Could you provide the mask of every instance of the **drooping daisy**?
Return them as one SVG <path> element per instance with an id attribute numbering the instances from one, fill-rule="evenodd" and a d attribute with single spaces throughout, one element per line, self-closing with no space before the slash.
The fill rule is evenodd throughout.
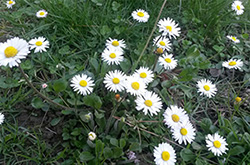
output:
<path id="1" fill-rule="evenodd" d="M 47 16 L 48 12 L 46 10 L 42 9 L 43 10 L 39 10 L 36 14 L 37 17 L 40 18 L 45 18 Z"/>
<path id="2" fill-rule="evenodd" d="M 170 128 L 174 129 L 181 123 L 185 123 L 188 119 L 189 121 L 189 117 L 188 116 L 184 110 L 185 109 L 179 108 L 179 107 L 175 105 L 172 105 L 166 109 L 163 115 L 164 116 L 164 120 L 163 120 L 166 125 Z"/>
<path id="3" fill-rule="evenodd" d="M 185 146 L 187 143 L 191 143 L 195 138 L 195 130 L 192 125 L 189 121 L 189 120 L 184 121 L 186 122 L 181 123 L 173 129 L 171 129 L 172 135 L 173 133 L 173 138 L 177 141 L 178 141 L 179 144 L 182 144 L 184 142 Z"/>
<path id="4" fill-rule="evenodd" d="M 241 1 L 237 1 L 237 0 L 233 2 L 232 6 L 232 10 L 236 11 L 236 14 L 239 15 L 243 14 L 244 10 L 244 6 L 243 6 Z"/>
<path id="5" fill-rule="evenodd" d="M 137 9 L 139 10 L 133 11 L 131 15 L 132 15 L 133 19 L 137 20 L 139 22 L 147 22 L 150 16 L 149 15 L 146 11 L 142 9 Z"/>
<path id="6" fill-rule="evenodd" d="M 106 88 L 110 91 L 117 92 L 117 91 L 120 92 L 124 90 L 125 89 L 124 85 L 125 81 L 125 77 L 124 73 L 118 70 L 113 70 L 115 71 L 110 71 L 105 75 L 103 83 L 104 83 Z"/>
<path id="7" fill-rule="evenodd" d="M 216 86 L 213 84 L 212 83 L 210 80 L 203 79 L 199 81 L 198 81 L 196 86 L 198 87 L 198 92 L 200 92 L 200 95 L 205 95 L 210 98 L 214 96 L 216 94 L 217 90 Z"/>
<path id="8" fill-rule="evenodd" d="M 5 118 L 3 114 L 1 112 L 0 115 L 0 125 L 4 122 L 4 118 Z"/>
<path id="9" fill-rule="evenodd" d="M 15 1 L 14 0 L 10 0 L 6 2 L 7 8 L 12 8 L 13 5 L 15 5 Z"/>
<path id="10" fill-rule="evenodd" d="M 137 78 L 133 76 L 127 76 L 126 79 L 125 87 L 127 92 L 131 94 L 131 95 L 138 96 L 144 94 L 146 87 L 145 83 L 143 83 L 143 81 L 138 78 Z"/>
<path id="11" fill-rule="evenodd" d="M 146 85 L 151 82 L 153 81 L 154 74 L 153 73 L 150 69 L 149 71 L 149 68 L 145 67 L 140 67 L 138 70 L 137 69 L 133 75 L 133 76 L 137 77 L 143 81 Z"/>
<path id="12" fill-rule="evenodd" d="M 94 84 L 94 82 L 91 78 L 84 74 L 80 75 L 77 75 L 73 77 L 71 81 L 71 85 L 70 85 L 74 90 L 75 91 L 76 91 L 82 95 L 86 95 L 92 93 Z"/>
<path id="13" fill-rule="evenodd" d="M 176 161 L 176 156 L 175 151 L 172 146 L 167 143 L 162 143 L 158 145 L 159 146 L 154 148 L 154 152 L 153 154 L 155 158 L 154 160 L 156 165 L 174 165 Z"/>
<path id="14" fill-rule="evenodd" d="M 123 55 L 123 51 L 119 49 L 109 48 L 109 49 L 107 48 L 103 51 L 102 56 L 103 61 L 104 61 L 109 65 L 116 64 L 114 65 L 119 65 L 124 59 Z"/>
<path id="15" fill-rule="evenodd" d="M 172 45 L 167 37 L 162 36 L 158 36 L 153 40 L 154 44 L 155 45 L 159 48 L 163 48 L 161 49 L 165 50 L 169 51 L 171 49 L 171 45 Z"/>
<path id="16" fill-rule="evenodd" d="M 227 68 L 230 69 L 241 69 L 242 65 L 243 67 L 243 62 L 239 59 L 231 59 L 228 61 L 226 61 L 222 63 L 222 66 Z"/>
<path id="17" fill-rule="evenodd" d="M 216 133 L 212 135 L 208 134 L 206 137 L 206 143 L 209 151 L 211 151 L 215 156 L 219 156 L 226 152 L 226 150 L 227 150 L 229 149 L 225 146 L 229 145 L 225 142 L 227 141 L 217 133 Z"/>
<path id="18" fill-rule="evenodd" d="M 161 57 L 159 57 L 159 64 L 163 66 L 165 69 L 170 70 L 174 69 L 177 65 L 177 60 L 174 59 L 172 54 L 168 54 L 166 53 Z"/>
<path id="19" fill-rule="evenodd" d="M 40 52 L 44 52 L 42 51 L 46 52 L 46 50 L 49 46 L 49 41 L 45 40 L 47 39 L 43 37 L 40 37 L 33 39 L 29 41 L 31 51 L 33 49 L 35 49 L 34 53 Z"/>
<path id="20" fill-rule="evenodd" d="M 143 95 L 137 97 L 136 101 L 135 99 L 136 106 L 137 104 L 136 108 L 138 111 L 142 111 L 141 110 L 145 113 L 143 114 L 147 115 L 149 111 L 149 113 L 151 116 L 155 115 L 159 112 L 162 107 L 162 103 L 160 98 L 159 97 L 156 93 L 150 91 L 146 91 Z"/>
<path id="21" fill-rule="evenodd" d="M 158 22 L 159 32 L 162 32 L 162 35 L 165 36 L 169 36 L 170 40 L 173 37 L 174 38 L 178 37 L 180 34 L 180 26 L 179 28 L 177 23 L 175 23 L 175 21 L 168 17 L 167 19 L 163 18 L 165 19 L 162 19 Z"/>
<path id="22" fill-rule="evenodd" d="M 120 40 L 109 38 L 110 39 L 106 40 L 106 46 L 108 49 L 112 48 L 117 49 L 121 51 L 126 48 L 126 45 L 124 40 L 122 40 L 124 39 Z"/>
<path id="23" fill-rule="evenodd" d="M 96 134 L 93 132 L 89 132 L 88 135 L 88 139 L 92 141 L 94 141 L 96 138 Z"/>
<path id="24" fill-rule="evenodd" d="M 9 65 L 10 68 L 19 64 L 17 63 L 21 63 L 21 59 L 25 59 L 28 54 L 30 53 L 29 48 L 29 47 L 28 43 L 24 40 L 17 37 L 7 40 L 5 43 L 0 43 L 0 66 L 5 66 Z"/>
<path id="25" fill-rule="evenodd" d="M 235 43 L 240 43 L 240 40 L 238 39 L 234 36 L 227 36 L 227 38 L 231 40 Z"/>

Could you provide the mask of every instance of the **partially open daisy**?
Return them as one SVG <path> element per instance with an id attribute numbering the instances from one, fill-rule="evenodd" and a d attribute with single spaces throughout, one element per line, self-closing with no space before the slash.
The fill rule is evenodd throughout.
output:
<path id="1" fill-rule="evenodd" d="M 186 122 L 181 123 L 173 129 L 171 129 L 172 135 L 173 133 L 173 138 L 177 141 L 178 141 L 179 144 L 182 144 L 184 142 L 185 146 L 187 143 L 191 143 L 195 138 L 195 130 L 192 125 L 189 121 L 189 120 L 184 121 Z"/>
<path id="2" fill-rule="evenodd" d="M 198 92 L 200 92 L 200 95 L 204 95 L 210 98 L 214 96 L 216 94 L 217 90 L 216 86 L 213 84 L 212 83 L 210 80 L 203 79 L 199 81 L 198 81 L 196 86 L 198 87 Z"/>
<path id="3" fill-rule="evenodd" d="M 208 134 L 206 137 L 206 143 L 209 151 L 213 151 L 212 152 L 215 156 L 219 156 L 226 152 L 226 150 L 227 150 L 229 149 L 225 146 L 229 145 L 225 142 L 227 141 L 217 133 L 216 133 L 212 135 Z"/>
<path id="4" fill-rule="evenodd" d="M 179 28 L 177 23 L 175 23 L 175 21 L 168 17 L 167 19 L 163 18 L 165 19 L 162 19 L 158 22 L 159 32 L 162 32 L 162 35 L 167 36 L 169 36 L 170 40 L 173 37 L 174 38 L 178 37 L 180 34 L 180 26 Z"/>
<path id="5" fill-rule="evenodd" d="M 231 40 L 235 43 L 240 43 L 240 40 L 238 39 L 234 36 L 227 36 L 227 38 Z"/>
<path id="6" fill-rule="evenodd" d="M 143 95 L 137 97 L 136 101 L 135 99 L 136 106 L 137 104 L 136 108 L 138 111 L 142 111 L 141 110 L 145 113 L 143 114 L 147 115 L 149 111 L 149 113 L 151 116 L 155 115 L 159 112 L 162 107 L 162 103 L 160 98 L 159 97 L 156 93 L 150 91 L 146 91 Z"/>
<path id="7" fill-rule="evenodd" d="M 155 158 L 154 160 L 156 165 L 174 165 L 176 161 L 176 156 L 175 151 L 172 146 L 167 143 L 162 143 L 158 145 L 159 146 L 154 148 L 154 152 L 153 154 Z"/>
<path id="8" fill-rule="evenodd" d="M 94 84 L 94 82 L 91 78 L 84 74 L 80 75 L 77 75 L 73 77 L 71 81 L 71 85 L 70 85 L 74 90 L 75 91 L 76 91 L 82 95 L 87 95 L 91 93 L 92 93 Z"/>
<path id="9" fill-rule="evenodd" d="M 6 2 L 7 8 L 12 8 L 13 5 L 15 5 L 15 1 L 14 0 L 10 0 Z"/>
<path id="10" fill-rule="evenodd" d="M 136 70 L 134 74 L 132 75 L 142 80 L 146 85 L 151 82 L 153 81 L 154 74 L 153 73 L 150 69 L 149 71 L 149 68 L 145 67 L 141 67 L 137 70 Z"/>
<path id="11" fill-rule="evenodd" d="M 103 51 L 102 56 L 102 60 L 108 64 L 109 65 L 116 64 L 114 65 L 119 65 L 124 59 L 123 55 L 123 51 L 119 49 L 109 48 L 109 49 L 107 48 Z"/>
<path id="12" fill-rule="evenodd" d="M 166 53 L 161 57 L 159 57 L 159 64 L 163 66 L 165 69 L 170 70 L 174 69 L 177 65 L 177 60 L 174 59 L 172 54 L 168 54 Z"/>
<path id="13" fill-rule="evenodd" d="M 137 20 L 139 22 L 147 22 L 150 16 L 149 15 L 147 12 L 141 9 L 137 9 L 139 10 L 133 11 L 131 15 L 132 15 L 133 19 Z"/>
<path id="14" fill-rule="evenodd" d="M 124 73 L 118 70 L 113 70 L 115 71 L 110 71 L 105 75 L 103 83 L 104 83 L 106 88 L 110 91 L 116 92 L 118 92 L 116 91 L 121 92 L 125 89 L 124 85 L 125 81 L 125 77 Z"/>
<path id="15" fill-rule="evenodd" d="M 4 118 L 5 118 L 3 114 L 1 112 L 0 115 L 0 125 L 4 122 Z"/>
<path id="16" fill-rule="evenodd" d="M 126 91 L 132 95 L 137 96 L 144 94 L 145 90 L 146 90 L 146 86 L 144 82 L 143 84 L 143 81 L 138 78 L 137 78 L 133 76 L 127 76 L 126 79 L 126 83 L 125 85 Z"/>
<path id="17" fill-rule="evenodd" d="M 237 1 L 237 0 L 233 2 L 232 6 L 232 10 L 236 11 L 236 14 L 239 15 L 243 14 L 244 10 L 244 6 L 243 6 L 241 1 Z"/>
<path id="18" fill-rule="evenodd" d="M 40 18 L 45 18 L 47 16 L 48 12 L 46 10 L 42 9 L 43 10 L 39 10 L 36 14 L 37 17 Z"/>
<path id="19" fill-rule="evenodd" d="M 42 51 L 46 52 L 46 50 L 49 46 L 49 41 L 45 40 L 47 39 L 43 37 L 40 37 L 33 39 L 29 41 L 30 47 L 30 49 L 35 49 L 34 52 L 35 53 L 40 52 L 44 52 Z"/>
<path id="20" fill-rule="evenodd" d="M 120 40 L 109 38 L 110 39 L 106 40 L 106 46 L 108 49 L 112 48 L 117 49 L 121 51 L 126 48 L 125 42 L 122 38 L 122 40 Z"/>
<path id="21" fill-rule="evenodd" d="M 93 132 L 89 132 L 88 135 L 88 139 L 92 141 L 94 141 L 96 138 L 96 134 Z"/>
<path id="22" fill-rule="evenodd" d="M 242 65 L 243 67 L 243 62 L 239 59 L 231 59 L 228 61 L 226 61 L 222 63 L 222 66 L 227 68 L 230 69 L 241 69 Z"/>
<path id="23" fill-rule="evenodd" d="M 166 109 L 163 115 L 164 116 L 164 120 L 163 120 L 166 125 L 170 128 L 174 129 L 181 123 L 185 123 L 187 119 L 188 121 L 189 119 L 189 118 L 185 111 L 183 110 L 185 109 L 179 108 L 179 107 L 175 105 L 172 105 Z"/>
<path id="24" fill-rule="evenodd" d="M 7 40 L 5 43 L 0 43 L 0 66 L 5 66 L 9 65 L 10 68 L 19 64 L 17 63 L 21 63 L 21 59 L 25 59 L 28 54 L 30 53 L 29 48 L 29 47 L 28 43 L 24 40 L 17 37 Z"/>
<path id="25" fill-rule="evenodd" d="M 153 42 L 155 43 L 153 44 L 157 46 L 157 48 L 163 48 L 161 49 L 165 50 L 169 51 L 171 49 L 171 45 L 172 45 L 167 37 L 161 36 L 156 36 L 158 37 L 154 38 Z"/>

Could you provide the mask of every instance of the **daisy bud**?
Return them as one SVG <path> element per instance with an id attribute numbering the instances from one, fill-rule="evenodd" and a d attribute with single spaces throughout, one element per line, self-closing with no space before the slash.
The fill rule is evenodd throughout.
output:
<path id="1" fill-rule="evenodd" d="M 120 94 L 116 94 L 115 97 L 116 100 L 119 101 L 120 101 L 121 97 L 120 98 Z"/>
<path id="2" fill-rule="evenodd" d="M 42 85 L 43 90 L 44 89 L 47 88 L 48 85 L 45 83 L 43 84 Z"/>
<path id="3" fill-rule="evenodd" d="M 89 113 L 85 115 L 85 117 L 87 120 L 88 122 L 91 118 L 91 113 Z"/>
<path id="4" fill-rule="evenodd" d="M 241 102 L 242 98 L 241 100 L 241 97 L 236 97 L 235 100 L 237 103 Z"/>
<path id="5" fill-rule="evenodd" d="M 1 112 L 0 115 L 0 126 L 4 121 L 4 116 Z"/>
<path id="6" fill-rule="evenodd" d="M 158 53 L 156 54 L 163 54 L 163 49 L 161 48 L 157 48 L 156 52 Z"/>
<path id="7" fill-rule="evenodd" d="M 96 138 L 96 134 L 93 132 L 89 132 L 88 137 L 89 140 L 94 141 Z"/>

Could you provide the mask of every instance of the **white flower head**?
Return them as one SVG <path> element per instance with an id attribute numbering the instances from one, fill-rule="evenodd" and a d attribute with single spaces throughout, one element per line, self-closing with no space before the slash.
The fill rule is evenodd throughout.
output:
<path id="1" fill-rule="evenodd" d="M 70 86 L 72 87 L 74 91 L 76 91 L 82 95 L 87 95 L 91 93 L 92 93 L 94 84 L 94 82 L 91 78 L 84 74 L 80 75 L 77 75 L 72 78 Z"/>
<path id="2" fill-rule="evenodd" d="M 116 64 L 114 65 L 119 65 L 124 59 L 123 55 L 123 51 L 121 49 L 109 48 L 110 49 L 106 48 L 103 52 L 101 56 L 102 56 L 102 60 L 108 64 L 109 65 Z"/>
<path id="3" fill-rule="evenodd" d="M 96 138 L 97 137 L 95 133 L 93 132 L 89 132 L 88 135 L 88 139 L 92 141 L 94 141 Z"/>
<path id="4" fill-rule="evenodd" d="M 126 91 L 132 95 L 137 96 L 144 94 L 145 90 L 146 90 L 146 86 L 141 79 L 137 78 L 133 76 L 127 76 L 126 79 L 126 83 L 125 85 Z"/>
<path id="5" fill-rule="evenodd" d="M 136 101 L 135 99 L 136 106 L 137 104 L 136 108 L 139 112 L 140 111 L 142 110 L 146 116 L 147 115 L 149 111 L 149 113 L 151 116 L 155 115 L 161 110 L 162 106 L 162 102 L 158 95 L 155 93 L 150 91 L 146 91 L 143 95 L 139 96 L 138 95 Z"/>
<path id="6" fill-rule="evenodd" d="M 35 38 L 29 41 L 31 51 L 33 49 L 35 49 L 34 53 L 40 52 L 44 52 L 42 51 L 46 52 L 46 49 L 49 48 L 49 41 L 45 40 L 47 39 L 43 37 L 37 37 L 39 38 Z"/>
<path id="7" fill-rule="evenodd" d="M 0 125 L 4 122 L 5 116 L 4 118 L 4 114 L 0 113 Z"/>
<path id="8" fill-rule="evenodd" d="M 242 15 L 244 12 L 244 6 L 243 6 L 241 1 L 236 0 L 236 2 L 235 0 L 232 4 L 232 10 L 236 11 L 237 16 L 238 15 Z"/>
<path id="9" fill-rule="evenodd" d="M 146 85 L 153 81 L 154 74 L 153 73 L 150 69 L 149 71 L 149 68 L 145 67 L 139 67 L 141 68 L 137 69 L 133 75 L 133 76 L 138 78 L 142 80 Z"/>
<path id="10" fill-rule="evenodd" d="M 11 68 L 18 65 L 18 63 L 21 63 L 21 59 L 25 59 L 28 54 L 30 53 L 29 48 L 29 47 L 28 43 L 24 40 L 17 37 L 7 40 L 5 43 L 0 43 L 0 66 L 5 66 L 9 65 L 10 69 Z"/>
<path id="11" fill-rule="evenodd" d="M 203 79 L 199 81 L 198 80 L 196 87 L 197 85 L 198 91 L 199 93 L 200 91 L 200 95 L 204 95 L 210 98 L 214 96 L 216 94 L 217 90 L 216 86 L 213 84 L 212 83 L 210 80 Z"/>
<path id="12" fill-rule="evenodd" d="M 6 2 L 7 9 L 8 8 L 12 8 L 13 5 L 15 5 L 15 1 L 14 0 L 10 0 Z"/>
<path id="13" fill-rule="evenodd" d="M 106 47 L 109 49 L 114 48 L 112 49 L 117 49 L 121 51 L 126 48 L 126 45 L 124 40 L 122 40 L 124 39 L 120 40 L 109 38 L 110 39 L 106 40 Z"/>
<path id="14" fill-rule="evenodd" d="M 226 152 L 227 149 L 228 151 L 228 148 L 226 146 L 228 145 L 225 139 L 222 137 L 217 133 L 216 133 L 212 135 L 210 134 L 209 133 L 206 137 L 206 143 L 209 151 L 211 151 L 215 156 L 219 156 Z"/>
<path id="15" fill-rule="evenodd" d="M 115 92 L 121 92 L 125 89 L 124 85 L 125 87 L 125 78 L 126 78 L 124 73 L 123 72 L 118 70 L 113 70 L 115 71 L 110 71 L 105 75 L 103 83 L 104 83 L 106 88 L 110 91 Z"/>
<path id="16" fill-rule="evenodd" d="M 239 59 L 231 59 L 228 61 L 226 61 L 222 63 L 222 66 L 227 68 L 230 69 L 240 69 L 241 70 L 242 65 L 243 67 L 243 62 Z"/>
<path id="17" fill-rule="evenodd" d="M 235 43 L 240 43 L 240 40 L 238 39 L 236 38 L 238 37 L 232 36 L 228 36 L 226 37 Z"/>
<path id="18" fill-rule="evenodd" d="M 42 9 L 43 10 L 39 10 L 36 14 L 37 17 L 39 18 L 43 18 L 47 17 L 48 12 L 46 10 Z"/>
<path id="19" fill-rule="evenodd" d="M 154 152 L 153 154 L 155 158 L 154 160 L 156 165 L 174 165 L 176 161 L 176 155 L 175 151 L 172 146 L 167 143 L 162 143 L 158 145 L 159 146 L 154 148 Z"/>
<path id="20" fill-rule="evenodd" d="M 163 56 L 159 57 L 159 64 L 163 66 L 165 69 L 170 70 L 174 69 L 177 65 L 177 60 L 174 59 L 172 54 L 168 54 L 166 52 Z"/>
<path id="21" fill-rule="evenodd" d="M 132 15 L 133 19 L 137 20 L 139 22 L 147 22 L 150 16 L 149 15 L 146 11 L 142 9 L 137 9 L 139 10 L 133 11 L 131 15 Z"/>
<path id="22" fill-rule="evenodd" d="M 162 32 L 162 35 L 165 36 L 169 36 L 170 40 L 173 37 L 174 38 L 178 37 L 180 34 L 180 26 L 179 28 L 177 23 L 175 23 L 175 21 L 168 17 L 167 19 L 163 18 L 165 19 L 162 19 L 158 22 L 159 32 Z"/>
<path id="23" fill-rule="evenodd" d="M 169 51 L 171 48 L 172 44 L 171 44 L 169 39 L 167 37 L 163 36 L 156 36 L 158 37 L 154 38 L 153 43 L 154 41 L 154 46 L 155 44 L 157 48 L 163 48 L 161 49 L 165 50 Z"/>

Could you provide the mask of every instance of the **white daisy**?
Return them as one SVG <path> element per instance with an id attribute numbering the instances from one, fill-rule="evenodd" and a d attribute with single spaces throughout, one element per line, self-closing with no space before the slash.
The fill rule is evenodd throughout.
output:
<path id="1" fill-rule="evenodd" d="M 5 118 L 3 114 L 1 112 L 0 114 L 0 125 L 3 123 Z"/>
<path id="2" fill-rule="evenodd" d="M 222 63 L 222 66 L 227 68 L 230 69 L 241 69 L 242 65 L 243 67 L 243 62 L 239 59 L 231 59 L 228 61 L 226 61 Z"/>
<path id="3" fill-rule="evenodd" d="M 127 76 L 125 81 L 126 81 L 125 87 L 127 92 L 131 94 L 132 95 L 136 95 L 138 96 L 144 94 L 145 90 L 146 90 L 146 86 L 141 79 L 137 78 L 133 76 Z"/>
<path id="4" fill-rule="evenodd" d="M 162 57 L 159 57 L 159 64 L 163 66 L 165 69 L 170 70 L 174 69 L 177 65 L 177 60 L 174 59 L 172 54 L 169 54 L 169 56 L 166 52 Z"/>
<path id="5" fill-rule="evenodd" d="M 39 37 L 34 39 L 33 39 L 29 41 L 30 47 L 30 49 L 35 49 L 34 53 L 40 52 L 44 52 L 42 51 L 46 52 L 46 50 L 49 46 L 49 41 L 45 40 L 47 39 L 43 37 Z"/>
<path id="6" fill-rule="evenodd" d="M 185 109 L 179 108 L 179 107 L 175 105 L 172 105 L 166 109 L 163 115 L 164 116 L 164 120 L 163 120 L 166 125 L 170 128 L 174 129 L 181 123 L 185 123 L 187 119 L 188 121 L 189 119 L 189 118 L 185 111 L 183 110 Z"/>
<path id="7" fill-rule="evenodd" d="M 213 84 L 212 83 L 210 80 L 203 79 L 199 81 L 198 81 L 196 86 L 198 87 L 198 92 L 202 93 L 199 95 L 205 95 L 210 98 L 214 96 L 216 94 L 217 90 L 216 86 Z"/>
<path id="8" fill-rule="evenodd" d="M 208 134 L 206 137 L 206 141 L 207 145 L 205 146 L 207 146 L 209 151 L 213 151 L 212 152 L 215 156 L 219 156 L 226 152 L 227 149 L 228 151 L 228 148 L 226 146 L 228 145 L 225 139 L 222 137 L 217 133 L 216 133 L 213 135 Z"/>
<path id="9" fill-rule="evenodd" d="M 74 90 L 75 91 L 76 91 L 82 95 L 86 95 L 92 93 L 94 84 L 94 82 L 91 78 L 84 74 L 80 75 L 77 75 L 73 77 L 71 81 L 71 85 L 70 85 Z"/>
<path id="10" fill-rule="evenodd" d="M 150 17 L 148 13 L 142 9 L 137 9 L 139 10 L 133 11 L 131 15 L 132 15 L 133 19 L 137 20 L 139 22 L 147 22 L 149 18 Z"/>
<path id="11" fill-rule="evenodd" d="M 10 0 L 6 2 L 7 8 L 12 8 L 13 5 L 15 5 L 15 1 L 14 0 Z"/>
<path id="12" fill-rule="evenodd" d="M 163 18 L 165 19 L 162 19 L 158 22 L 159 32 L 162 32 L 162 35 L 166 36 L 168 35 L 171 40 L 172 35 L 174 39 L 175 38 L 179 36 L 180 32 L 180 26 L 179 28 L 177 23 L 175 23 L 175 21 L 168 17 L 167 19 Z"/>
<path id="13" fill-rule="evenodd" d="M 125 89 L 124 85 L 125 81 L 125 77 L 124 73 L 118 70 L 114 70 L 116 71 L 110 71 L 105 75 L 103 83 L 104 83 L 106 88 L 110 91 L 117 92 L 117 91 L 121 92 Z"/>
<path id="14" fill-rule="evenodd" d="M 234 36 L 227 36 L 227 38 L 231 40 L 235 43 L 240 43 L 240 40 L 238 39 Z"/>
<path id="15" fill-rule="evenodd" d="M 173 138 L 177 141 L 178 141 L 179 144 L 182 144 L 183 141 L 186 146 L 187 143 L 191 143 L 195 138 L 195 130 L 192 125 L 189 121 L 189 120 L 184 121 L 186 122 L 181 123 L 173 129 L 171 129 L 172 135 L 173 133 Z"/>
<path id="16" fill-rule="evenodd" d="M 236 11 L 236 14 L 239 15 L 243 14 L 244 10 L 244 6 L 243 6 L 241 1 L 237 1 L 237 0 L 233 2 L 232 6 L 232 10 Z"/>
<path id="17" fill-rule="evenodd" d="M 159 146 L 154 148 L 154 152 L 153 154 L 155 158 L 154 160 L 156 165 L 174 165 L 176 161 L 176 156 L 175 151 L 172 146 L 167 143 L 162 143 L 158 145 Z"/>
<path id="18" fill-rule="evenodd" d="M 121 51 L 126 48 L 126 45 L 124 40 L 122 40 L 124 39 L 120 40 L 109 38 L 109 40 L 106 40 L 106 46 L 108 49 L 112 48 L 117 49 Z"/>
<path id="19" fill-rule="evenodd" d="M 89 132 L 88 135 L 88 139 L 92 141 L 94 141 L 96 138 L 96 134 L 93 132 Z"/>
<path id="20" fill-rule="evenodd" d="M 107 48 L 103 51 L 102 56 L 103 61 L 104 61 L 109 65 L 116 64 L 114 65 L 119 65 L 124 59 L 123 55 L 123 51 L 119 49 L 109 48 L 109 49 Z"/>
<path id="21" fill-rule="evenodd" d="M 39 10 L 36 14 L 37 17 L 40 18 L 45 18 L 47 16 L 48 12 L 46 10 L 42 9 L 43 10 Z"/>
<path id="22" fill-rule="evenodd" d="M 0 66 L 5 66 L 9 65 L 10 68 L 19 64 L 17 63 L 21 63 L 21 59 L 25 59 L 28 54 L 30 53 L 29 48 L 29 47 L 28 43 L 24 40 L 17 37 L 7 40 L 5 43 L 0 43 Z"/>
<path id="23" fill-rule="evenodd" d="M 149 111 L 149 113 L 151 116 L 155 115 L 159 112 L 162 107 L 162 103 L 161 100 L 157 94 L 153 92 L 147 91 L 142 95 L 137 97 L 136 101 L 135 99 L 136 106 L 137 104 L 136 108 L 138 111 L 142 111 L 141 110 L 145 113 L 143 114 L 147 115 Z"/>
<path id="24" fill-rule="evenodd" d="M 161 49 L 165 50 L 169 51 L 171 49 L 171 45 L 172 45 L 167 37 L 161 36 L 157 36 L 153 41 L 155 46 L 156 44 L 157 48 L 163 48 Z"/>
<path id="25" fill-rule="evenodd" d="M 136 70 L 134 74 L 133 75 L 133 76 L 138 78 L 142 80 L 146 85 L 153 81 L 154 74 L 153 73 L 150 69 L 149 71 L 149 68 L 145 67 L 141 67 L 137 70 Z"/>

